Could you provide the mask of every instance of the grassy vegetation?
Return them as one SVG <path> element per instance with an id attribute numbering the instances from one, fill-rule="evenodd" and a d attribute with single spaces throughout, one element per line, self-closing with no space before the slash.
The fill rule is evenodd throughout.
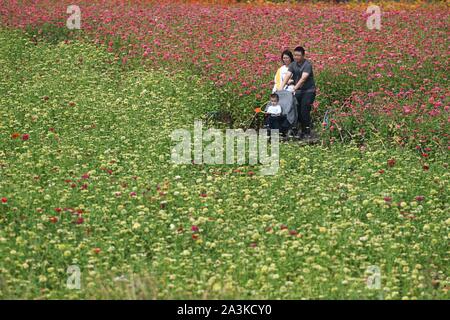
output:
<path id="1" fill-rule="evenodd" d="M 362 149 L 357 144 L 301 147 L 295 144 L 281 144 L 280 171 L 274 176 L 257 175 L 258 166 L 239 166 L 175 165 L 170 162 L 171 132 L 178 128 L 192 128 L 194 119 L 218 107 L 218 96 L 197 76 L 185 73 L 177 74 L 137 67 L 124 71 L 112 54 L 86 43 L 40 42 L 37 46 L 19 31 L 0 30 L 0 198 L 0 298 L 7 298 L 291 298 L 358 298 L 365 299 L 448 298 L 448 235 L 450 220 L 448 216 L 448 153 L 438 150 L 427 158 L 409 148 L 385 148 L 375 141 L 368 141 Z M 81 290 L 67 290 L 67 267 L 76 264 L 81 268 Z M 368 289 L 365 280 L 369 266 L 381 268 L 381 290 Z"/>

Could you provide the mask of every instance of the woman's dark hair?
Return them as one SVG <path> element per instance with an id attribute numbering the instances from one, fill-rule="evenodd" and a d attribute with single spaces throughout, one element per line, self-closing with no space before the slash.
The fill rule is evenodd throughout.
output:
<path id="1" fill-rule="evenodd" d="M 293 55 L 291 51 L 289 50 L 284 50 L 282 53 L 281 57 L 281 61 L 283 61 L 283 59 L 284 55 L 290 56 L 289 57 L 292 63 L 294 60 Z"/>

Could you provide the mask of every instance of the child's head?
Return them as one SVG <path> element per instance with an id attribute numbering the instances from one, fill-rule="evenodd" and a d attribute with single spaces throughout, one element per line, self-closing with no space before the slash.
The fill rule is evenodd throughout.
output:
<path id="1" fill-rule="evenodd" d="M 270 101 L 272 105 L 277 105 L 279 101 L 279 97 L 278 94 L 274 93 L 270 95 Z"/>

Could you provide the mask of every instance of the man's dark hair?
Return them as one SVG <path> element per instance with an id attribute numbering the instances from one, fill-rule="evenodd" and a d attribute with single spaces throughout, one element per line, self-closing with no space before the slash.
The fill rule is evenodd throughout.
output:
<path id="1" fill-rule="evenodd" d="M 290 56 L 289 57 L 292 63 L 294 60 L 293 55 L 291 51 L 289 50 L 284 50 L 281 55 L 281 61 L 283 61 L 283 59 L 284 55 Z"/>
<path id="2" fill-rule="evenodd" d="M 278 102 L 279 100 L 279 95 L 275 93 L 274 93 L 270 95 L 270 98 L 275 98 Z"/>
<path id="3" fill-rule="evenodd" d="M 305 49 L 301 46 L 299 46 L 295 48 L 294 51 L 301 52 L 303 56 L 304 54 L 305 56 Z"/>

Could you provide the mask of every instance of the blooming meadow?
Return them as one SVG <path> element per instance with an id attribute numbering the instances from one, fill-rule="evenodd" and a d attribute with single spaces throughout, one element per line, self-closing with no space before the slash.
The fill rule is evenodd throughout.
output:
<path id="1" fill-rule="evenodd" d="M 82 16 L 82 32 L 65 28 L 68 16 L 66 9 L 72 1 L 43 1 L 27 3 L 5 0 L 0 12 L 4 25 L 33 30 L 37 39 L 46 36 L 57 40 L 68 36 L 89 38 L 92 43 L 104 45 L 123 65 L 129 65 L 134 58 L 152 66 L 163 66 L 173 70 L 187 69 L 203 76 L 204 82 L 213 82 L 221 99 L 221 107 L 233 113 L 237 123 L 245 123 L 253 109 L 267 100 L 268 91 L 273 85 L 273 75 L 280 63 L 280 51 L 303 44 L 316 70 L 319 90 L 313 113 L 316 125 L 330 141 L 356 139 L 363 142 L 370 138 L 389 139 L 400 145 L 422 146 L 428 142 L 448 146 L 448 133 L 445 129 L 448 122 L 449 95 L 448 90 L 448 22 L 450 13 L 446 4 L 420 5 L 386 5 L 381 15 L 382 30 L 371 30 L 367 28 L 366 4 L 341 6 L 326 3 L 290 5 L 280 4 L 262 4 L 212 5 L 197 3 L 138 1 L 78 1 Z M 322 117 L 328 109 L 332 116 L 322 124 Z"/>
<path id="2" fill-rule="evenodd" d="M 5 1 L 0 7 L 0 298 L 226 298 L 443 299 L 449 297 L 448 239 L 449 235 L 448 162 L 448 10 L 440 5 L 393 6 L 382 12 L 382 30 L 368 30 L 365 23 L 367 16 L 362 5 L 302 4 L 242 4 L 168 3 L 145 1 L 78 1 L 82 15 L 81 31 L 66 29 L 68 1 Z M 176 128 L 191 129 L 197 116 L 217 110 L 231 111 L 237 127 L 245 125 L 255 109 L 266 101 L 273 84 L 273 76 L 280 63 L 280 51 L 303 44 L 317 74 L 318 97 L 313 109 L 316 130 L 321 134 L 321 144 L 313 146 L 280 145 L 280 168 L 275 176 L 258 176 L 258 165 L 176 165 L 170 162 L 171 132 Z M 81 288 L 74 289 L 67 286 L 69 266 L 79 267 Z M 373 266 L 380 270 L 381 287 L 375 288 L 366 285 Z"/>

